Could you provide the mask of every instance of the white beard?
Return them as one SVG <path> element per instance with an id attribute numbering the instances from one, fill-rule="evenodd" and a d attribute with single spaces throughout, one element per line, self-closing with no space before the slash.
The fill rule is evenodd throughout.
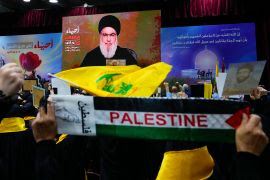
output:
<path id="1" fill-rule="evenodd" d="M 118 44 L 118 40 L 116 39 L 115 43 L 110 46 L 112 47 L 108 48 L 107 47 L 104 43 L 100 41 L 100 45 L 99 45 L 101 52 L 105 58 L 112 58 L 114 56 L 117 49 Z"/>

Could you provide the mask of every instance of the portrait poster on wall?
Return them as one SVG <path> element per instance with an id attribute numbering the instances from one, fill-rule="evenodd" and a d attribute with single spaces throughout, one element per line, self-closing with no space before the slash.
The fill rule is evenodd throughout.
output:
<path id="1" fill-rule="evenodd" d="M 16 63 L 23 68 L 26 79 L 34 79 L 38 77 L 48 82 L 49 78 L 48 73 L 56 73 L 61 71 L 62 61 L 62 33 L 52 33 L 48 34 L 39 34 L 27 35 L 5 36 L 0 36 L 0 67 L 7 63 L 11 62 Z"/>
<path id="2" fill-rule="evenodd" d="M 119 13 L 102 14 L 78 16 L 64 17 L 63 20 L 62 30 L 63 36 L 63 70 L 84 66 L 94 66 L 119 65 L 117 66 L 136 64 L 143 67 L 160 61 L 160 35 L 161 17 L 159 9 L 152 11 L 128 12 Z"/>

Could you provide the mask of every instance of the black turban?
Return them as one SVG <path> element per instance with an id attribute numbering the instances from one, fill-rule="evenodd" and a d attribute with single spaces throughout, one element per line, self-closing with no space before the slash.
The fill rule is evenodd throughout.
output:
<path id="1" fill-rule="evenodd" d="M 108 15 L 103 17 L 102 17 L 100 21 L 99 20 L 99 25 L 98 27 L 99 33 L 101 32 L 103 28 L 108 27 L 109 27 L 113 28 L 116 32 L 118 36 L 120 33 L 121 25 L 119 19 L 114 16 L 110 15 Z"/>

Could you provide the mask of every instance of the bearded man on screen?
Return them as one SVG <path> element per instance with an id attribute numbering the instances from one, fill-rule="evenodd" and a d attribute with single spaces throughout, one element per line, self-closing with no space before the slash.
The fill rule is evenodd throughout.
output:
<path id="1" fill-rule="evenodd" d="M 100 37 L 100 42 L 99 46 L 87 53 L 83 61 L 80 66 L 82 67 L 87 66 L 100 66 L 111 65 L 107 63 L 114 60 L 119 60 L 121 65 L 130 65 L 137 64 L 135 52 L 132 50 L 127 48 L 123 48 L 119 46 L 118 45 L 118 37 L 120 33 L 121 25 L 119 19 L 114 16 L 110 15 L 106 16 L 102 17 L 99 23 L 98 28 L 99 33 Z"/>

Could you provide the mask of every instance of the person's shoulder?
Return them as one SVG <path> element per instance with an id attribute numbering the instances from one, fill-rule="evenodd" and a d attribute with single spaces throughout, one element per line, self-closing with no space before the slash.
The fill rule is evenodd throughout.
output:
<path id="1" fill-rule="evenodd" d="M 95 48 L 88 52 L 85 56 L 80 66 L 81 67 L 89 66 L 91 65 L 95 65 L 94 61 L 95 62 L 97 62 L 92 59 L 95 59 L 100 58 L 101 54 L 99 47 L 99 46 Z"/>
<path id="2" fill-rule="evenodd" d="M 100 53 L 100 49 L 98 45 L 97 47 L 88 52 L 86 56 L 87 56 L 98 53 L 99 51 Z"/>
<path id="3" fill-rule="evenodd" d="M 131 65 L 129 64 L 137 64 L 137 55 L 135 51 L 131 49 L 127 48 L 125 48 L 118 46 L 117 49 L 118 52 L 116 52 L 123 55 L 128 58 L 126 59 L 130 62 L 127 64 Z"/>
<path id="4" fill-rule="evenodd" d="M 128 52 L 128 48 L 120 47 L 122 46 L 117 46 L 117 50 L 121 52 Z"/>
<path id="5" fill-rule="evenodd" d="M 134 51 L 135 53 L 135 51 L 129 48 L 126 48 L 119 46 L 118 45 L 117 50 L 121 51 L 119 52 L 124 52 L 130 54 L 131 51 Z"/>

